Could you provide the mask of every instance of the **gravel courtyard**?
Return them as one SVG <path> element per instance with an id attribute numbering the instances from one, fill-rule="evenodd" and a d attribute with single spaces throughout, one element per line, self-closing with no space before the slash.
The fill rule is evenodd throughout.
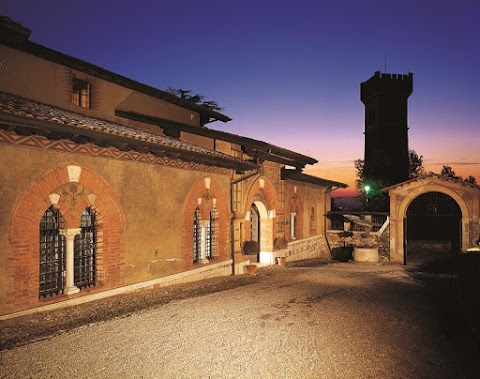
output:
<path id="1" fill-rule="evenodd" d="M 289 378 L 293 379 L 326 378 L 478 378 L 478 371 L 450 307 L 452 300 L 452 274 L 425 271 L 419 266 L 413 270 L 400 265 L 345 263 L 317 260 L 310 260 L 290 264 L 286 268 L 277 266 L 259 269 L 255 277 L 244 276 L 206 280 L 200 283 L 146 291 L 67 309 L 0 322 L 0 378 L 230 378 Z"/>

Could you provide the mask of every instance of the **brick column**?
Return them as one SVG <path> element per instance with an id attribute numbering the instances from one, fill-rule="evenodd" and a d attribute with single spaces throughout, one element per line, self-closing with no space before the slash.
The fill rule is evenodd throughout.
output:
<path id="1" fill-rule="evenodd" d="M 69 295 L 77 293 L 81 290 L 74 285 L 74 239 L 76 235 L 80 234 L 81 230 L 80 228 L 69 228 L 67 229 L 60 229 L 60 234 L 66 237 L 66 255 L 65 259 L 66 267 L 66 284 L 64 290 L 64 294 Z"/>

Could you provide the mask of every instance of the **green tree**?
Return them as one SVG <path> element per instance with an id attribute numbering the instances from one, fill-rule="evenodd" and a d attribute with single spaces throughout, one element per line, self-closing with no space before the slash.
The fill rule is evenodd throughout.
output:
<path id="1" fill-rule="evenodd" d="M 358 159 L 353 162 L 357 173 L 355 184 L 357 190 L 366 205 L 368 196 L 369 210 L 387 211 L 389 207 L 389 202 L 388 195 L 380 190 L 385 187 L 385 180 L 373 180 L 369 178 L 365 178 L 364 173 L 365 163 L 363 159 Z M 409 150 L 409 179 L 412 179 L 424 175 L 425 171 L 423 161 L 423 156 L 418 154 L 413 150 Z M 368 186 L 368 192 L 364 189 Z"/>
<path id="2" fill-rule="evenodd" d="M 476 178 L 471 175 L 468 176 L 468 177 L 464 179 L 464 183 L 465 182 L 472 184 L 477 184 L 477 182 Z"/>
<path id="3" fill-rule="evenodd" d="M 420 156 L 413 150 L 409 150 L 409 179 L 411 179 L 425 175 L 425 171 L 423 161 L 423 157 L 421 154 Z M 365 163 L 363 159 L 358 159 L 354 161 L 354 165 L 356 170 L 356 180 L 355 182 L 357 190 L 361 191 L 366 178 L 364 177 L 364 173 Z"/>

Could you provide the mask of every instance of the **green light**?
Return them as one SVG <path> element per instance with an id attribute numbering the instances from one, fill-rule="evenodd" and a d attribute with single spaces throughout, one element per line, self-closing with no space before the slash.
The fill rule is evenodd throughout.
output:
<path id="1" fill-rule="evenodd" d="M 365 185 L 364 188 L 365 191 L 368 196 L 369 189 L 370 191 L 370 186 L 369 185 Z"/>

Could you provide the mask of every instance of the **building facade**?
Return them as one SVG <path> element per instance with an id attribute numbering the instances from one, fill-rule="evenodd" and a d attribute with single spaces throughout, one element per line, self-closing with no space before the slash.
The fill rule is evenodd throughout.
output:
<path id="1" fill-rule="evenodd" d="M 262 141 L 208 128 L 209 122 L 227 122 L 231 119 L 220 113 L 30 41 L 30 30 L 3 16 L 0 20 L 0 54 L 2 61 L 0 76 L 0 191 L 4 200 L 0 206 L 0 317 L 12 317 L 39 309 L 87 301 L 140 288 L 191 281 L 213 276 L 243 273 L 244 266 L 254 259 L 241 251 L 245 241 L 257 241 L 259 250 L 255 260 L 263 264 L 274 264 L 277 255 L 286 255 L 290 260 L 328 254 L 325 215 L 330 209 L 330 191 L 345 184 L 305 175 L 304 166 L 316 163 L 315 159 Z"/>

